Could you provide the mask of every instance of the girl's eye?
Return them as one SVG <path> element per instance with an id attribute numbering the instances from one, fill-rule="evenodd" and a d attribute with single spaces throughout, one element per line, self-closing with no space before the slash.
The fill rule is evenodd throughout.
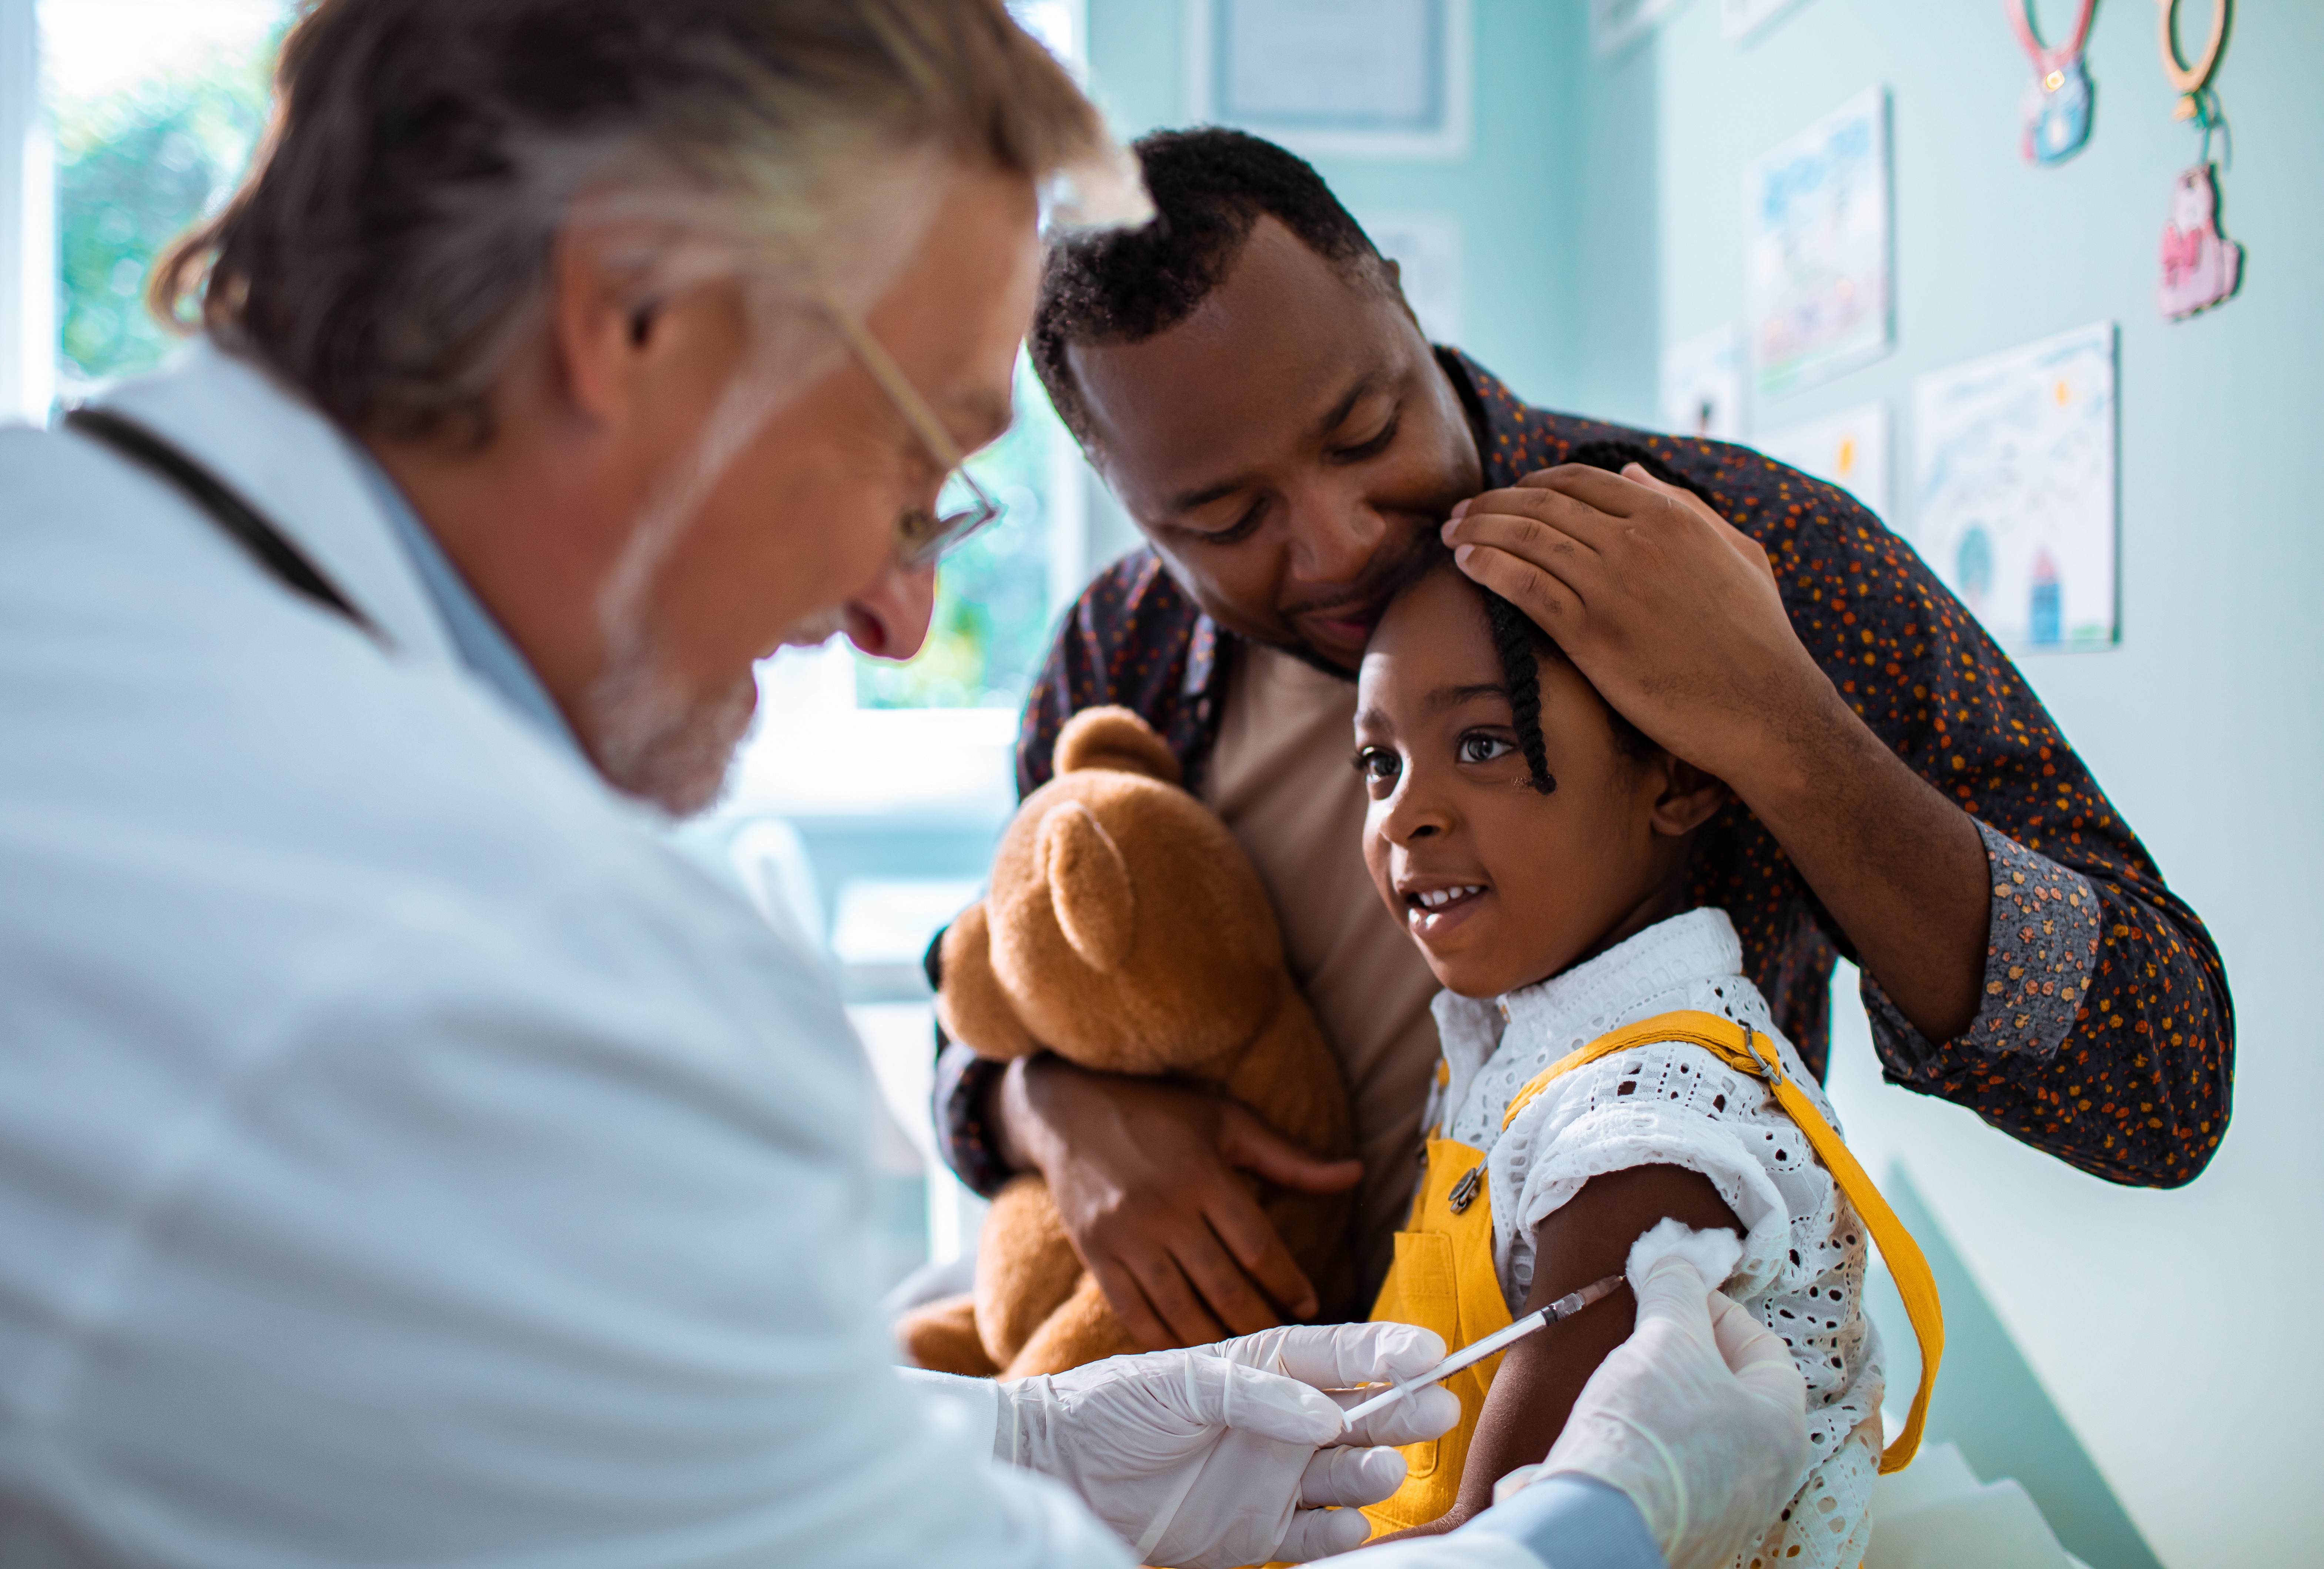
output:
<path id="1" fill-rule="evenodd" d="M 1369 785 L 1392 781 L 1400 774 L 1400 760 L 1396 753 L 1383 747 L 1370 746 L 1360 749 L 1352 761 Z"/>
<path id="2" fill-rule="evenodd" d="M 1457 743 L 1458 757 L 1462 762 L 1477 764 L 1488 763 L 1512 753 L 1516 749 L 1508 740 L 1488 733 L 1471 732 L 1462 736 Z"/>

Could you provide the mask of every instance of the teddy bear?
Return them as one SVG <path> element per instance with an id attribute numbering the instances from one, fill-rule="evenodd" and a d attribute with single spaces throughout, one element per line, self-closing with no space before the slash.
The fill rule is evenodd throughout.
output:
<path id="1" fill-rule="evenodd" d="M 1286 966 L 1277 918 L 1256 871 L 1221 819 L 1180 785 L 1180 766 L 1164 741 L 1133 711 L 1107 706 L 1081 711 L 1064 728 L 1056 744 L 1056 776 L 1024 799 L 1000 842 L 986 897 L 954 920 L 939 945 L 937 1013 L 946 1032 L 988 1059 L 1004 1060 L 1046 1050 L 1087 1068 L 1209 1084 L 1245 1104 L 1279 1133 L 1327 1159 L 1352 1153 L 1352 1114 L 1342 1069 Z M 973 1292 L 909 1312 L 897 1324 L 899 1344 L 916 1366 L 978 1376 L 1035 1377 L 1138 1349 L 1074 1251 L 1041 1177 L 1019 1175 L 996 1196 L 981 1233 Z M 1304 1195 L 1246 1179 L 1326 1306 L 1342 1306 L 1352 1287 L 1348 1195 Z"/>

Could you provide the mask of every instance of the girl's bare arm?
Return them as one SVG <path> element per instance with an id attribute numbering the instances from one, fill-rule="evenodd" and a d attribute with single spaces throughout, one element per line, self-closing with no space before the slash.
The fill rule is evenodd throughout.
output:
<path id="1" fill-rule="evenodd" d="M 1457 1504 L 1445 1517 L 1402 1535 L 1434 1534 L 1452 1529 L 1489 1506 L 1494 1481 L 1512 1470 L 1543 1460 L 1563 1428 L 1583 1385 L 1603 1359 L 1631 1334 L 1636 1302 L 1627 1285 L 1575 1316 L 1521 1340 L 1504 1354 L 1465 1463 Z M 1623 1272 L 1629 1247 L 1640 1234 L 1665 1217 L 1674 1217 L 1691 1227 L 1745 1229 L 1706 1177 L 1679 1166 L 1646 1166 L 1593 1177 L 1575 1196 L 1536 1226 L 1535 1271 L 1523 1311 L 1529 1312 L 1595 1280 Z"/>

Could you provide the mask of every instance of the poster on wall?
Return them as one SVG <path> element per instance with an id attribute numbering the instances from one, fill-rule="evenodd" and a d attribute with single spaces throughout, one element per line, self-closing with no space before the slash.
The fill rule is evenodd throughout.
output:
<path id="1" fill-rule="evenodd" d="M 1464 336 L 1462 224 L 1449 214 L 1364 212 L 1354 215 L 1381 255 L 1397 263 L 1400 287 L 1426 336 L 1436 344 L 1458 344 Z"/>
<path id="2" fill-rule="evenodd" d="M 1752 356 L 1759 392 L 1775 396 L 1856 368 L 1889 352 L 1894 343 L 1888 97 L 1885 88 L 1868 90 L 1753 163 L 1746 174 L 1746 257 Z"/>
<path id="3" fill-rule="evenodd" d="M 1917 378 L 1913 387 L 1916 505 L 1910 540 L 1925 561 L 2003 645 L 2015 649 L 2102 650 L 2118 641 L 2116 331 L 2109 320 Z"/>
<path id="4" fill-rule="evenodd" d="M 1659 400 L 1663 427 L 1673 434 L 1729 441 L 1742 438 L 1742 381 L 1738 334 L 1729 326 L 1665 346 L 1662 356 Z"/>
<path id="5" fill-rule="evenodd" d="M 1613 54 L 1652 32 L 1663 20 L 1684 4 L 1686 0 L 1590 0 L 1591 35 L 1594 52 L 1600 59 Z"/>
<path id="6" fill-rule="evenodd" d="M 1876 401 L 1760 434 L 1751 444 L 1766 456 L 1850 493 L 1868 509 L 1885 518 L 1891 512 L 1890 413 L 1886 401 Z"/>
<path id="7" fill-rule="evenodd" d="M 1468 151 L 1471 64 L 1471 0 L 1185 0 L 1187 106 L 1189 121 L 1239 126 L 1306 154 L 1393 158 L 1456 158 Z"/>
<path id="8" fill-rule="evenodd" d="M 1784 13 L 1800 4 L 1802 0 L 1721 0 L 1722 23 L 1725 34 L 1730 41 L 1738 42 L 1748 39 Z"/>

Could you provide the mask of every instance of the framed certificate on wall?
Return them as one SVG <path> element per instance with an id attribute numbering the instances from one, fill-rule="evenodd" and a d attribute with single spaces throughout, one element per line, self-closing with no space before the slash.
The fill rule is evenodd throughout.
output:
<path id="1" fill-rule="evenodd" d="M 1306 155 L 1452 160 L 1466 154 L 1471 135 L 1471 0 L 1186 0 L 1188 119 L 1246 129 Z"/>

